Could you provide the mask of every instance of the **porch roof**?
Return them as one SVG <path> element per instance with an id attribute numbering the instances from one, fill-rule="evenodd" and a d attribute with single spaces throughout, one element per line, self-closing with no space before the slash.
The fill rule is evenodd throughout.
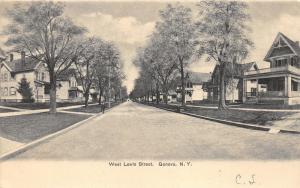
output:
<path id="1" fill-rule="evenodd" d="M 243 78 L 248 78 L 265 77 L 277 77 L 284 76 L 288 74 L 290 74 L 297 77 L 300 77 L 300 69 L 296 68 L 292 66 L 281 66 L 283 67 L 268 68 L 264 69 L 260 69 L 253 71 L 245 72 Z"/>

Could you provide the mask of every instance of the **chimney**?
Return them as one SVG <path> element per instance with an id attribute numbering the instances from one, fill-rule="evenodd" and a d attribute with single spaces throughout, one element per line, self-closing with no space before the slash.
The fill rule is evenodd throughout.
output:
<path id="1" fill-rule="evenodd" d="M 25 51 L 21 51 L 21 63 L 24 64 L 25 62 Z"/>
<path id="2" fill-rule="evenodd" d="M 11 52 L 10 57 L 10 62 L 12 62 L 14 60 L 14 56 Z"/>
<path id="3" fill-rule="evenodd" d="M 295 44 L 299 47 L 300 47 L 299 42 L 300 41 L 295 41 Z"/>

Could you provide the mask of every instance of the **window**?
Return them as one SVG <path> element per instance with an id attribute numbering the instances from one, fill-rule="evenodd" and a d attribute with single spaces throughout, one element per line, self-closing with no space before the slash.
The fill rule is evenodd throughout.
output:
<path id="1" fill-rule="evenodd" d="M 297 58 L 296 57 L 292 57 L 291 60 L 291 66 L 297 66 Z"/>
<path id="2" fill-rule="evenodd" d="M 3 77 L 3 81 L 8 81 L 8 74 L 6 73 L 4 73 Z"/>
<path id="3" fill-rule="evenodd" d="M 72 80 L 71 83 L 71 87 L 76 87 L 76 81 Z"/>
<path id="4" fill-rule="evenodd" d="M 44 81 L 45 79 L 45 73 L 43 71 L 41 74 L 41 80 Z"/>
<path id="5" fill-rule="evenodd" d="M 3 96 L 8 96 L 8 88 L 6 86 L 3 91 Z"/>
<path id="6" fill-rule="evenodd" d="M 257 88 L 251 88 L 251 96 L 256 96 Z"/>
<path id="7" fill-rule="evenodd" d="M 12 87 L 10 89 L 10 95 L 16 95 L 16 88 Z"/>
<path id="8" fill-rule="evenodd" d="M 192 82 L 188 82 L 186 86 L 188 88 L 193 88 L 193 86 Z"/>
<path id="9" fill-rule="evenodd" d="M 44 87 L 44 94 L 50 94 L 50 85 L 46 84 Z"/>
<path id="10" fill-rule="evenodd" d="M 292 91 L 298 91 L 298 82 L 294 81 L 293 79 L 291 83 L 292 89 Z"/>
<path id="11" fill-rule="evenodd" d="M 287 64 L 287 59 L 277 59 L 279 60 L 275 60 L 275 67 L 279 67 L 284 66 Z"/>

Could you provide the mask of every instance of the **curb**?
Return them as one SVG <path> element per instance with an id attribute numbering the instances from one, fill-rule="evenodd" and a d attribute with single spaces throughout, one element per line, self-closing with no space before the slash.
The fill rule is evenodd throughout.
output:
<path id="1" fill-rule="evenodd" d="M 283 129 L 274 129 L 270 127 L 259 126 L 257 125 L 244 123 L 225 120 L 214 118 L 209 117 L 195 114 L 186 112 L 178 112 L 175 110 L 162 107 L 152 106 L 153 105 L 148 105 L 149 106 L 155 107 L 161 109 L 168 111 L 186 115 L 194 117 L 203 119 L 220 123 L 234 126 L 247 129 L 265 131 L 270 132 L 275 130 L 278 133 L 282 133 L 297 134 L 295 135 L 300 134 L 300 131 L 289 130 Z M 144 104 L 142 103 L 141 103 L 139 104 Z M 145 104 L 143 105 L 147 105 L 147 104 Z"/>
<path id="2" fill-rule="evenodd" d="M 14 157 L 20 154 L 25 152 L 30 149 L 43 143 L 45 143 L 44 142 L 63 134 L 73 129 L 78 127 L 86 122 L 91 120 L 97 117 L 103 117 L 104 115 L 115 107 L 119 105 L 121 104 L 119 104 L 115 106 L 107 110 L 106 110 L 104 114 L 101 112 L 90 117 L 74 124 L 67 127 L 54 133 L 50 134 L 31 142 L 24 145 L 16 149 L 3 154 L 0 157 L 0 161 L 4 161 Z"/>

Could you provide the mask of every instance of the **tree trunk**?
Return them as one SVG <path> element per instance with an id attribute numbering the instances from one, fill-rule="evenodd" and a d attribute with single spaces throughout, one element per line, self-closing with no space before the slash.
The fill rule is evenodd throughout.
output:
<path id="1" fill-rule="evenodd" d="M 101 102 L 102 99 L 103 91 L 104 90 L 100 89 L 99 95 L 99 99 L 98 102 L 100 106 L 101 104 L 102 100 Z"/>
<path id="2" fill-rule="evenodd" d="M 147 94 L 147 102 L 149 105 L 150 99 L 150 91 L 148 91 Z"/>
<path id="3" fill-rule="evenodd" d="M 182 102 L 181 100 L 182 106 L 185 106 L 185 83 L 184 72 L 183 63 L 181 60 L 180 64 L 180 68 L 181 80 L 181 96 Z"/>
<path id="4" fill-rule="evenodd" d="M 168 98 L 167 94 L 164 94 L 163 98 L 164 96 L 164 103 L 167 104 L 168 104 Z"/>
<path id="5" fill-rule="evenodd" d="M 84 96 L 85 98 L 85 102 L 84 103 L 86 109 L 88 107 L 89 93 L 90 92 L 85 92 Z"/>
<path id="6" fill-rule="evenodd" d="M 153 94 L 151 90 L 151 101 L 153 104 Z"/>
<path id="7" fill-rule="evenodd" d="M 159 104 L 160 100 L 160 95 L 159 90 L 158 83 L 156 83 L 156 104 Z"/>
<path id="8" fill-rule="evenodd" d="M 224 71 L 225 67 L 223 62 L 219 67 L 220 68 L 219 71 L 219 102 L 218 109 L 221 110 L 227 109 L 227 107 L 225 103 L 225 69 Z"/>
<path id="9" fill-rule="evenodd" d="M 165 88 L 164 90 L 164 94 L 163 99 L 165 104 L 168 104 L 168 89 Z"/>
<path id="10" fill-rule="evenodd" d="M 86 88 L 86 89 L 84 93 L 85 101 L 85 102 L 84 104 L 86 109 L 88 106 L 89 94 L 91 93 L 89 93 L 91 85 L 90 83 L 89 83 Z"/>
<path id="11" fill-rule="evenodd" d="M 56 79 L 54 73 L 54 71 L 49 71 L 50 81 L 50 108 L 49 112 L 52 114 L 55 114 L 56 112 Z"/>

